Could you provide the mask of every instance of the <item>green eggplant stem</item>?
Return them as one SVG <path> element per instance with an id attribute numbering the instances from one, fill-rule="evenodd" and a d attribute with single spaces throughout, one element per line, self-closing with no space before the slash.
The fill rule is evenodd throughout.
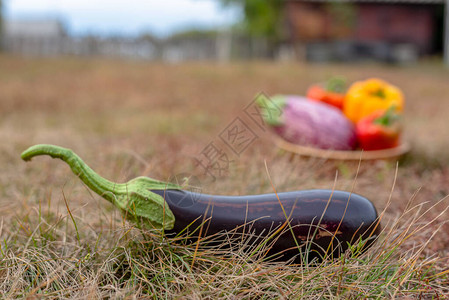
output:
<path id="1" fill-rule="evenodd" d="M 255 99 L 255 101 L 258 105 L 265 123 L 271 126 L 279 126 L 283 124 L 282 114 L 282 110 L 285 106 L 287 102 L 287 98 L 283 95 L 279 95 L 268 98 L 269 97 L 263 94 L 259 94 Z"/>
<path id="2" fill-rule="evenodd" d="M 161 181 L 146 177 L 138 177 L 125 183 L 118 183 L 112 182 L 100 176 L 94 171 L 76 154 L 72 150 L 54 145 L 44 144 L 40 144 L 30 147 L 21 154 L 21 158 L 26 161 L 30 161 L 34 156 L 48 155 L 53 158 L 61 159 L 69 165 L 74 174 L 78 176 L 90 189 L 119 208 L 127 219 L 135 223 L 138 227 L 149 229 L 153 228 L 170 230 L 174 227 L 175 218 L 168 205 L 161 195 L 151 192 L 152 190 L 181 189 L 182 187 L 178 185 Z"/>

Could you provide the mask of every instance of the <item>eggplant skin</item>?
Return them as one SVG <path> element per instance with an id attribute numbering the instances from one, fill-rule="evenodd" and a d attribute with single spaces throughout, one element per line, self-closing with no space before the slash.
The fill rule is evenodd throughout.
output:
<path id="1" fill-rule="evenodd" d="M 287 221 L 287 215 L 289 219 L 289 226 L 274 237 L 272 246 L 267 255 L 278 254 L 278 259 L 285 260 L 290 259 L 305 251 L 314 254 L 309 257 L 319 257 L 325 254 L 334 256 L 338 256 L 348 249 L 348 245 L 358 242 L 360 238 L 368 241 L 365 245 L 364 249 L 368 248 L 377 237 L 381 230 L 376 209 L 372 202 L 366 198 L 356 194 L 343 191 L 321 190 L 308 190 L 269 194 L 242 196 L 228 196 L 201 194 L 188 191 L 166 189 L 168 190 L 151 190 L 163 197 L 175 216 L 174 228 L 166 234 L 177 234 L 184 231 L 191 232 L 195 238 L 201 231 L 201 237 L 211 236 L 223 232 L 229 232 L 233 234 L 250 233 L 252 243 L 259 243 Z M 222 236 L 222 242 L 230 239 L 224 235 L 216 235 L 216 237 Z M 202 230 L 198 230 L 199 226 L 203 226 Z M 241 242 L 241 238 L 235 239 Z"/>

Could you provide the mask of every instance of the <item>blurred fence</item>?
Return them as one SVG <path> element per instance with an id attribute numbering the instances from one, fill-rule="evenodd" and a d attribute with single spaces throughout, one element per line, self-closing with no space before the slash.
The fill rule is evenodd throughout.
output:
<path id="1" fill-rule="evenodd" d="M 169 62 L 176 62 L 194 60 L 208 60 L 225 61 L 233 59 L 253 59 L 272 58 L 273 54 L 266 40 L 262 38 L 251 38 L 247 36 L 223 32 L 213 36 L 203 37 L 186 37 L 168 38 L 164 40 L 158 40 L 143 38 L 116 38 L 55 36 L 49 37 L 17 36 L 4 36 L 4 50 L 10 53 L 31 56 L 52 56 L 65 55 L 88 56 L 101 56 L 106 57 L 168 61 Z M 284 59 L 289 52 L 284 50 L 282 54 Z"/>

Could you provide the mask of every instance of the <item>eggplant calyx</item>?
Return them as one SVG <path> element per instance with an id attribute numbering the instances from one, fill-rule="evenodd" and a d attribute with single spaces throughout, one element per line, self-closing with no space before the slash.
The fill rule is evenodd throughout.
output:
<path id="1" fill-rule="evenodd" d="M 254 101 L 259 105 L 261 115 L 266 124 L 273 126 L 281 126 L 284 122 L 282 116 L 282 111 L 286 104 L 287 100 L 285 96 L 277 95 L 279 96 L 269 97 L 263 94 L 259 94 Z"/>
<path id="2" fill-rule="evenodd" d="M 119 208 L 126 218 L 136 223 L 138 227 L 150 229 L 154 228 L 170 230 L 174 227 L 175 218 L 172 212 L 162 196 L 150 191 L 152 190 L 181 189 L 181 186 L 174 184 L 160 181 L 146 177 L 138 177 L 125 183 L 118 183 L 112 182 L 100 176 L 87 165 L 79 156 L 69 149 L 53 145 L 43 144 L 31 146 L 21 154 L 21 158 L 26 161 L 31 160 L 34 156 L 47 155 L 53 158 L 61 159 L 69 165 L 73 173 L 79 177 L 90 189 Z"/>

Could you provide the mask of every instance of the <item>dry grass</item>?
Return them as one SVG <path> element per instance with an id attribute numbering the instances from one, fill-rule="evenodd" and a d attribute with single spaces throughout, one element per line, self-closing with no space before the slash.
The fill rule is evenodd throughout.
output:
<path id="1" fill-rule="evenodd" d="M 377 65 L 336 65 L 278 64 L 258 62 L 224 65 L 210 63 L 171 65 L 137 62 L 76 59 L 71 58 L 38 60 L 2 56 L 0 63 L 0 181 L 0 298 L 48 297 L 55 298 L 188 298 L 192 299 L 245 298 L 301 298 L 305 299 L 362 298 L 445 298 L 449 293 L 448 264 L 449 228 L 444 224 L 449 215 L 445 210 L 448 204 L 444 197 L 449 194 L 449 136 L 447 122 L 449 114 L 449 72 L 437 66 L 423 65 L 401 68 Z M 50 143 L 72 148 L 99 173 L 116 181 L 123 181 L 142 174 L 163 180 L 180 172 L 199 173 L 192 162 L 209 142 L 216 141 L 219 134 L 261 90 L 267 93 L 303 93 L 308 85 L 334 74 L 344 74 L 350 81 L 377 75 L 397 84 L 405 91 L 407 99 L 405 124 L 406 138 L 412 145 L 412 152 L 396 167 L 396 162 L 362 163 L 355 185 L 355 192 L 369 197 L 383 214 L 384 233 L 378 243 L 363 255 L 347 255 L 335 261 L 326 261 L 318 266 L 289 266 L 257 260 L 250 262 L 246 254 L 237 252 L 230 257 L 203 247 L 194 256 L 195 248 L 164 239 L 156 232 L 143 232 L 129 226 L 111 205 L 89 192 L 61 162 L 40 157 L 27 164 L 20 160 L 20 153 L 29 146 L 38 143 Z M 337 174 L 336 188 L 351 190 L 356 176 L 357 164 L 300 158 L 291 159 L 277 151 L 263 132 L 257 131 L 259 138 L 239 156 L 235 155 L 226 176 L 214 182 L 207 177 L 200 177 L 203 191 L 218 194 L 246 194 L 271 192 L 271 185 L 265 170 L 265 161 L 277 191 L 315 188 L 332 188 Z M 68 213 L 66 201 L 73 218 Z"/>

